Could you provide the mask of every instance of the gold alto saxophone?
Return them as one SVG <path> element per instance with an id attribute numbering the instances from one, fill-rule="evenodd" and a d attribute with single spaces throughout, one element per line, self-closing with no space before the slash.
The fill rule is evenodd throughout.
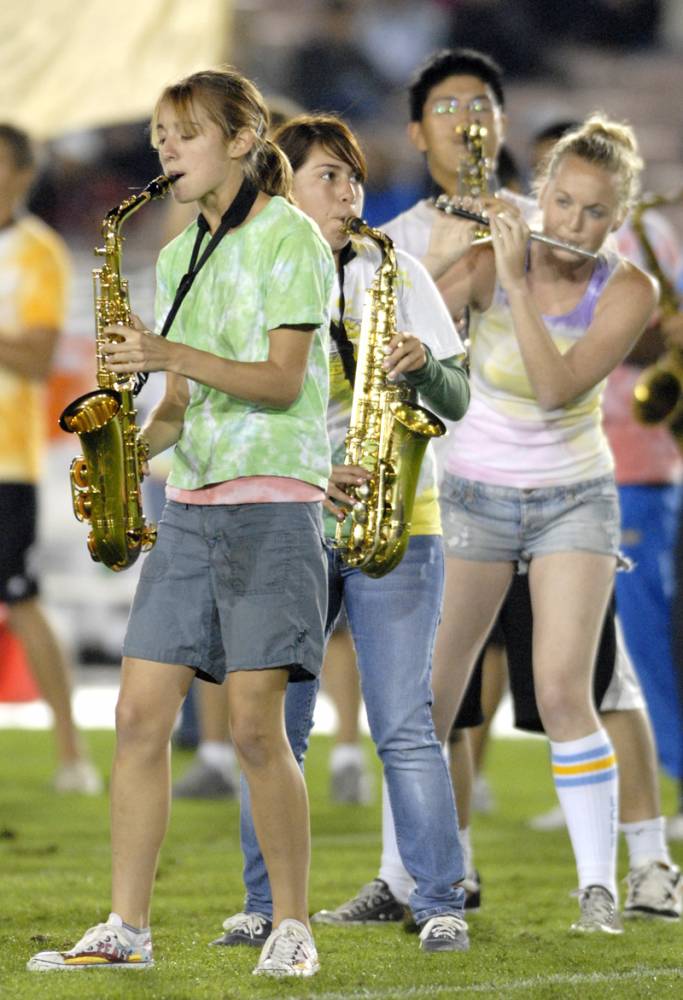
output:
<path id="1" fill-rule="evenodd" d="M 634 388 L 633 399 L 633 413 L 637 420 L 646 425 L 666 423 L 680 448 L 683 449 L 683 349 L 674 346 L 664 353 L 657 361 L 642 372 Z M 644 213 L 651 208 L 678 203 L 683 197 L 683 189 L 672 197 L 657 195 L 646 196 L 636 206 L 631 214 L 630 220 L 641 246 L 647 271 L 658 279 L 660 286 L 660 314 L 666 318 L 677 314 L 682 307 L 675 288 L 661 267 L 646 232 L 643 220 Z"/>
<path id="2" fill-rule="evenodd" d="M 76 399 L 65 408 L 60 417 L 60 425 L 65 431 L 78 434 L 83 452 L 72 461 L 70 472 L 73 506 L 76 519 L 91 523 L 87 543 L 91 558 L 118 572 L 132 565 L 141 551 L 152 547 L 156 539 L 156 526 L 146 523 L 143 513 L 141 495 L 142 466 L 148 454 L 135 421 L 134 388 L 135 376 L 112 373 L 105 368 L 104 348 L 108 339 L 104 333 L 105 326 L 115 324 L 130 325 L 131 314 L 127 281 L 121 277 L 122 223 L 143 205 L 166 194 L 171 184 L 170 179 L 162 175 L 150 182 L 142 192 L 124 201 L 108 213 L 102 222 L 103 246 L 94 252 L 105 259 L 103 265 L 93 271 L 96 329 L 97 389 Z"/>
<path id="3" fill-rule="evenodd" d="M 422 459 L 429 440 L 447 433 L 444 423 L 427 409 L 412 403 L 412 392 L 406 383 L 392 383 L 383 367 L 384 350 L 396 332 L 396 255 L 391 238 L 358 218 L 352 217 L 346 221 L 346 231 L 372 239 L 382 251 L 382 259 L 365 299 L 361 327 L 350 424 L 346 439 L 345 464 L 362 465 L 371 475 L 367 483 L 347 489 L 355 502 L 345 520 L 336 526 L 336 545 L 345 564 L 361 570 L 371 577 L 382 577 L 398 565 L 408 544 L 412 512 Z"/>

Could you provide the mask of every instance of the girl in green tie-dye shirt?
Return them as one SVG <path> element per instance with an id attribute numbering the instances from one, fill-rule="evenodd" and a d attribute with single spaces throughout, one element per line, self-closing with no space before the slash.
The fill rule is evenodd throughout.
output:
<path id="1" fill-rule="evenodd" d="M 291 171 L 284 157 L 267 138 L 268 112 L 255 86 L 229 69 L 197 73 L 164 91 L 153 115 L 152 136 L 177 202 L 198 202 L 200 218 L 161 252 L 158 269 L 157 320 L 162 324 L 190 271 L 195 276 L 164 337 L 149 333 L 136 318 L 130 328 L 111 327 L 119 339 L 106 347 L 112 372 L 166 371 L 166 392 L 144 429 L 152 456 L 173 445 L 173 459 L 158 540 L 143 567 L 126 635 L 117 722 L 117 749 L 112 779 L 113 913 L 66 953 L 44 952 L 32 959 L 29 968 L 145 967 L 152 964 L 149 912 L 153 881 L 169 810 L 168 744 L 173 723 L 194 676 L 227 685 L 233 742 L 249 788 L 256 826 L 274 895 L 273 932 L 264 947 L 255 973 L 312 976 L 319 964 L 308 921 L 309 826 L 305 786 L 285 736 L 283 702 L 288 682 L 314 677 L 321 670 L 327 589 L 321 506 L 331 466 L 325 424 L 328 388 L 328 311 L 334 272 L 330 250 L 317 229 L 288 199 Z"/>

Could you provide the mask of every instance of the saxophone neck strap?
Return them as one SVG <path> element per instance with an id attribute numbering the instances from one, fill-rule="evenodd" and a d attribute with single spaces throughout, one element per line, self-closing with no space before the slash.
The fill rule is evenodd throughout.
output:
<path id="1" fill-rule="evenodd" d="M 200 214 L 197 219 L 197 233 L 187 271 L 180 281 L 170 308 L 159 336 L 166 337 L 183 302 L 190 290 L 197 276 L 212 254 L 229 231 L 237 227 L 245 220 L 251 209 L 259 192 L 255 184 L 245 177 L 236 196 L 222 217 L 219 227 L 210 239 L 200 257 L 200 251 L 206 235 L 209 231 L 209 226 L 204 216 Z M 141 372 L 136 375 L 134 394 L 138 394 L 148 379 L 148 373 Z"/>
<path id="2" fill-rule="evenodd" d="M 356 360 L 353 345 L 348 336 L 344 323 L 345 300 L 344 287 L 344 268 L 356 255 L 350 240 L 340 252 L 338 269 L 339 283 L 339 320 L 330 322 L 330 334 L 336 345 L 345 375 L 352 388 L 354 387 L 356 368 Z"/>

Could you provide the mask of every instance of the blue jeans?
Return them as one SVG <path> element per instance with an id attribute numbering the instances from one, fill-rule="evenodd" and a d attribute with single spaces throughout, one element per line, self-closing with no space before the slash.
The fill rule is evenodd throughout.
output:
<path id="1" fill-rule="evenodd" d="M 385 577 L 373 580 L 358 570 L 345 568 L 336 552 L 328 547 L 329 575 L 328 633 L 334 625 L 343 598 L 355 647 L 370 730 L 383 765 L 395 823 L 398 847 L 405 867 L 417 884 L 409 902 L 418 925 L 438 914 L 462 912 L 465 892 L 452 886 L 465 875 L 457 828 L 457 817 L 449 774 L 434 730 L 431 712 L 431 660 L 443 593 L 443 548 L 440 536 L 414 536 L 401 563 Z M 247 784 L 242 780 L 241 833 L 246 891 L 245 911 L 272 916 L 272 899 L 267 873 L 253 828 Z M 286 729 L 296 760 L 302 765 L 312 724 L 317 680 L 289 684 L 286 699 Z"/>

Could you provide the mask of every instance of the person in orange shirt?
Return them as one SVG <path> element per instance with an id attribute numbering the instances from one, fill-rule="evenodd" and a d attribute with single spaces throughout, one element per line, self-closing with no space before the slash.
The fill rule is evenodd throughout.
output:
<path id="1" fill-rule="evenodd" d="M 0 607 L 4 607 L 6 624 L 23 645 L 27 661 L 41 693 L 52 710 L 59 766 L 53 782 L 56 791 L 98 795 L 103 786 L 99 775 L 86 756 L 72 718 L 68 667 L 55 635 L 41 608 L 35 554 L 38 485 L 45 432 L 43 394 L 65 309 L 68 268 L 67 251 L 58 235 L 38 218 L 20 211 L 35 174 L 35 158 L 29 137 L 15 126 L 0 123 L 0 380 L 0 522 L 3 526 L 3 543 L 0 553 Z"/>

